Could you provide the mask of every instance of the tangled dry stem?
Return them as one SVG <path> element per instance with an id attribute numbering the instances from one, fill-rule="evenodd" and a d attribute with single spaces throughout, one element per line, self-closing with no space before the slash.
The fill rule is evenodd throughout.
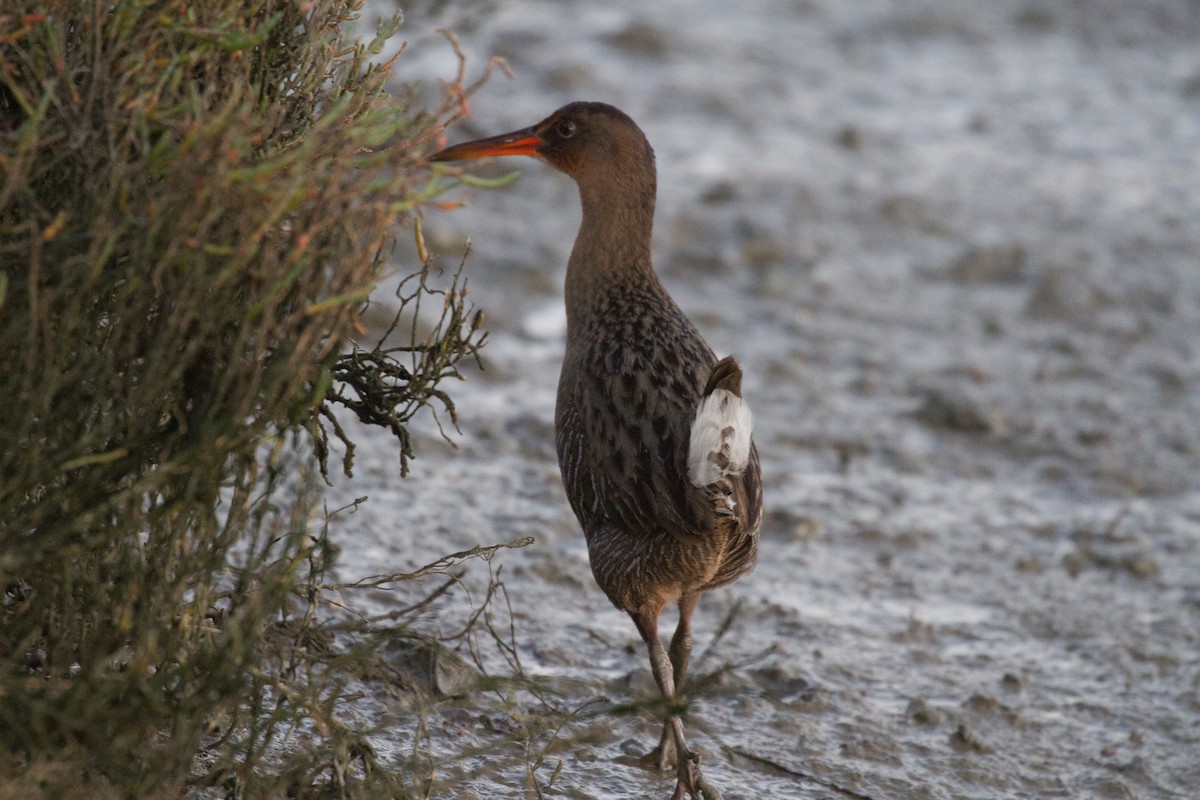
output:
<path id="1" fill-rule="evenodd" d="M 396 292 L 399 304 L 391 323 L 368 350 L 352 340 L 350 352 L 341 355 L 332 367 L 333 383 L 322 405 L 317 423 L 317 452 L 322 474 L 328 479 L 329 430 L 344 446 L 343 471 L 349 477 L 352 473 L 355 446 L 337 419 L 333 406 L 340 405 L 351 411 L 362 423 L 388 429 L 397 440 L 401 476 L 405 476 L 414 453 L 407 423 L 422 409 L 439 405 L 457 429 L 457 410 L 449 394 L 441 387 L 446 379 L 462 379 L 458 364 L 469 357 L 479 364 L 479 351 L 486 341 L 482 312 L 473 309 L 466 301 L 466 282 L 461 278 L 465 257 L 448 288 L 437 288 L 428 283 L 433 259 L 426 260 L 423 269 L 402 281 Z M 441 312 L 428 334 L 420 335 L 422 303 L 430 298 L 441 299 Z M 404 320 L 409 319 L 409 329 L 402 339 L 410 344 L 390 345 Z"/>

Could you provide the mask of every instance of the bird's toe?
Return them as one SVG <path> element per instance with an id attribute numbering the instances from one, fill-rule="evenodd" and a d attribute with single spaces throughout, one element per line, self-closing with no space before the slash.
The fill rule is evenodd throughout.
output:
<path id="1" fill-rule="evenodd" d="M 679 762 L 677 769 L 677 783 L 671 800 L 682 800 L 686 797 L 692 800 L 722 800 L 722 796 L 719 790 L 707 780 L 700 770 L 700 755 L 693 751 L 689 751 L 686 758 Z"/>

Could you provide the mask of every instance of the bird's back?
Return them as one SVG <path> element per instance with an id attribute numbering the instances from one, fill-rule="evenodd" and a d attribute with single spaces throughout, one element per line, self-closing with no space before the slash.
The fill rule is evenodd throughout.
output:
<path id="1" fill-rule="evenodd" d="M 593 571 L 600 586 L 617 606 L 629 611 L 646 603 L 671 602 L 681 594 L 728 583 L 753 566 L 761 507 L 758 459 L 753 449 L 746 471 L 735 481 L 732 504 L 723 505 L 688 479 L 689 432 L 716 360 L 711 350 L 651 273 L 644 281 L 624 283 L 596 297 L 572 320 L 558 393 L 556 417 L 556 443 L 566 493 L 587 537 Z"/>

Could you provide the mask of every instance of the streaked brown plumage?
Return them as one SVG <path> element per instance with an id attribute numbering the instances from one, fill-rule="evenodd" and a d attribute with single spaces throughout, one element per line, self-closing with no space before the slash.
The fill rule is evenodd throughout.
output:
<path id="1" fill-rule="evenodd" d="M 749 411 L 745 410 L 741 463 L 730 466 L 730 447 L 738 448 L 732 417 L 712 416 L 724 450 L 705 454 L 717 478 L 702 487 L 690 480 L 689 441 L 703 400 L 716 392 L 727 405 L 741 409 L 741 370 L 733 358 L 718 359 L 660 283 L 651 263 L 650 247 L 656 188 L 654 153 L 637 125 L 621 111 L 600 103 L 571 103 L 529 129 L 452 147 L 433 155 L 433 161 L 449 161 L 489 155 L 525 154 L 540 158 L 576 179 L 584 212 L 566 275 L 567 341 L 556 407 L 556 444 L 565 490 L 586 536 L 591 564 L 597 583 L 616 606 L 630 614 L 647 645 L 657 684 L 668 699 L 679 701 L 691 646 L 690 619 L 702 592 L 734 580 L 754 566 L 762 507 L 758 456 L 749 439 Z M 650 756 L 662 767 L 679 752 L 675 797 L 720 797 L 699 772 L 698 758 L 687 750 L 678 716 L 668 716 L 660 745 Z M 658 620 L 664 606 L 678 602 L 681 617 L 667 656 L 658 637 Z"/>

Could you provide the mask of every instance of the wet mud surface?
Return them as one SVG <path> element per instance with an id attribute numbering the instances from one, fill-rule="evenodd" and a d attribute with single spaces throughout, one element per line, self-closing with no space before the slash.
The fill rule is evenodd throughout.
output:
<path id="1" fill-rule="evenodd" d="M 655 260 L 665 283 L 718 352 L 738 355 L 755 415 L 768 510 L 757 571 L 700 603 L 696 650 L 702 654 L 724 620 L 729 628 L 701 662 L 686 729 L 725 798 L 1189 798 L 1200 784 L 1200 46 L 1200 7 L 1193 3 L 861 3 L 756 1 L 738 6 L 673 2 L 589 8 L 525 1 L 457 10 L 410 9 L 407 78 L 450 75 L 454 59 L 432 29 L 455 28 L 477 67 L 493 54 L 506 55 L 518 79 L 488 84 L 450 141 L 527 126 L 570 99 L 608 100 L 637 118 L 659 155 Z M 426 220 L 426 238 L 451 269 L 471 237 L 470 294 L 491 320 L 485 370 L 452 387 L 463 425 L 449 448 L 430 419 L 422 423 L 412 475 L 401 482 L 389 440 L 359 447 L 356 476 L 330 489 L 331 508 L 365 494 L 370 500 L 338 523 L 346 578 L 414 567 L 452 551 L 533 536 L 533 545 L 497 553 L 522 670 L 545 681 L 563 706 L 609 710 L 569 721 L 534 772 L 548 797 L 667 798 L 674 781 L 629 763 L 658 739 L 652 711 L 608 713 L 653 697 L 648 665 L 633 625 L 593 585 L 582 537 L 563 496 L 553 450 L 553 401 L 565 327 L 560 285 L 579 216 L 574 184 L 544 165 L 514 161 L 479 168 L 485 175 L 521 168 L 518 183 L 499 191 L 464 190 L 467 210 Z M 538 702 L 484 691 L 430 708 L 419 754 L 438 775 L 433 796 L 524 797 L 546 732 L 529 733 Z M 376 699 L 384 757 L 410 758 L 414 722 L 404 699 Z M 450 633 L 464 621 L 453 595 L 432 607 L 429 633 Z M 374 611 L 405 604 L 416 589 L 373 595 Z M 477 599 L 488 569 L 478 565 L 464 581 Z M 481 655 L 503 669 L 503 653 Z"/>

